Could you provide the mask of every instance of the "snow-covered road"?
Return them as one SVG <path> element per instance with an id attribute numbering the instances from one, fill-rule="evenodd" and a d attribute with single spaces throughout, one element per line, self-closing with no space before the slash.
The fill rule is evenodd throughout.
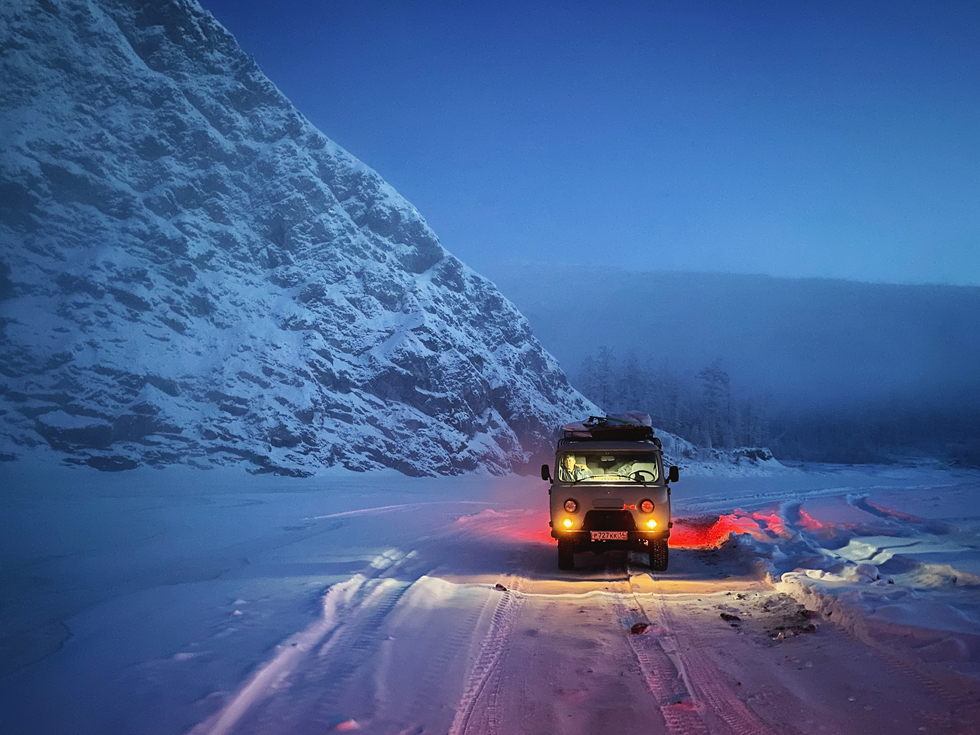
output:
<path id="1" fill-rule="evenodd" d="M 758 478 L 684 477 L 674 490 L 679 522 L 669 572 L 655 575 L 633 556 L 578 554 L 573 572 L 559 572 L 547 529 L 546 486 L 528 477 L 408 479 L 392 473 L 361 475 L 339 473 L 303 481 L 166 470 L 132 477 L 51 471 L 32 475 L 45 491 L 34 495 L 11 467 L 3 471 L 17 491 L 4 499 L 3 580 L 3 648 L 0 715 L 9 733 L 320 733 L 345 730 L 378 733 L 947 733 L 980 732 L 980 685 L 977 680 L 980 591 L 975 577 L 980 475 L 932 469 L 826 469 Z"/>

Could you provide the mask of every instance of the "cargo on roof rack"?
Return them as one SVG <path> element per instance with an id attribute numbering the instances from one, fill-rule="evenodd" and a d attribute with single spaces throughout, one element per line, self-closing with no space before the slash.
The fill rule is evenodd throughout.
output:
<path id="1" fill-rule="evenodd" d="M 590 416 L 586 421 L 570 423 L 563 426 L 561 444 L 567 441 L 652 441 L 656 446 L 661 447 L 661 441 L 654 435 L 651 418 L 648 414 L 637 412 L 604 416 Z"/>

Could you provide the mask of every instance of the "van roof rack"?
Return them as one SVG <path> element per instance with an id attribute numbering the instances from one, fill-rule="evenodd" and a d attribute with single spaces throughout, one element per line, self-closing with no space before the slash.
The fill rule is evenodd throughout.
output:
<path id="1" fill-rule="evenodd" d="M 650 441 L 660 448 L 662 442 L 654 435 L 651 418 L 648 414 L 637 412 L 627 412 L 629 413 L 604 416 L 590 416 L 584 421 L 567 424 L 562 427 L 562 442 L 569 441 Z"/>

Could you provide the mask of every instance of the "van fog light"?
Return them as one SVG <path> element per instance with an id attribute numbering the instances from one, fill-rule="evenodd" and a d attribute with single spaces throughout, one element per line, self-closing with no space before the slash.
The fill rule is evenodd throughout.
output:
<path id="1" fill-rule="evenodd" d="M 563 526 L 566 528 L 571 528 L 573 524 L 573 522 L 569 519 L 565 519 L 563 522 Z"/>
<path id="2" fill-rule="evenodd" d="M 657 526 L 657 522 L 656 521 L 651 519 L 652 520 L 647 521 L 647 526 L 652 529 L 656 527 Z"/>

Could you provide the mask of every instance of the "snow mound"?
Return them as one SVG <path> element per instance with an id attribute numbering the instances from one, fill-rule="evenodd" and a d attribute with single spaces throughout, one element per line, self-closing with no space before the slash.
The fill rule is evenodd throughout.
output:
<path id="1" fill-rule="evenodd" d="M 843 626 L 862 641 L 926 661 L 944 661 L 960 672 L 980 678 L 980 571 L 976 553 L 976 486 L 972 481 L 938 496 L 917 492 L 905 493 L 824 491 L 801 499 L 788 499 L 717 515 L 702 514 L 675 518 L 670 545 L 682 548 L 715 549 L 720 562 L 735 560 L 764 572 L 778 589 L 827 620 Z"/>

